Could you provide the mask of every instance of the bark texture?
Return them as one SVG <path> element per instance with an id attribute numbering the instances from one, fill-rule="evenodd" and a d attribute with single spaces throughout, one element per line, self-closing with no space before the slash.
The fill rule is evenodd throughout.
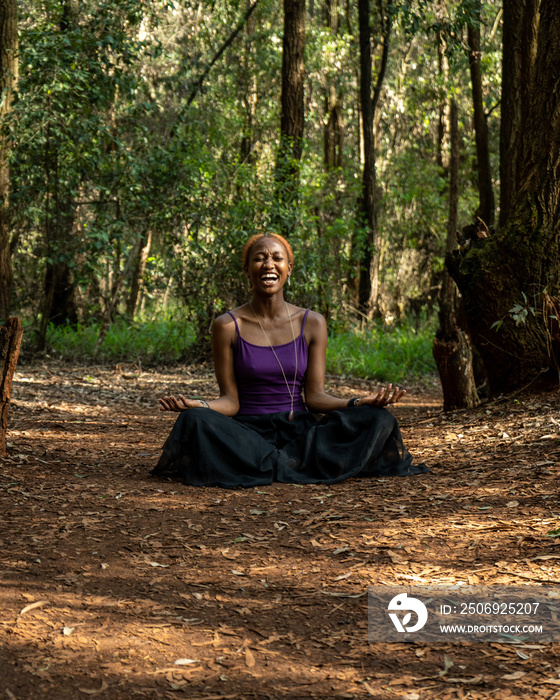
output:
<path id="1" fill-rule="evenodd" d="M 281 135 L 288 140 L 294 160 L 300 161 L 302 150 L 302 142 L 304 126 L 304 89 L 305 67 L 304 59 L 305 41 L 305 0 L 284 0 L 284 24 L 282 76 L 281 113 Z"/>
<path id="2" fill-rule="evenodd" d="M 148 257 L 150 252 L 152 241 L 152 231 L 149 229 L 138 243 L 138 252 L 136 256 L 132 275 L 130 295 L 127 301 L 127 315 L 130 320 L 134 320 L 141 297 Z"/>
<path id="3" fill-rule="evenodd" d="M 278 216 L 279 227 L 284 235 L 289 236 L 296 226 L 303 133 L 304 129 L 305 29 L 305 0 L 284 0 L 284 22 L 282 76 L 280 142 L 276 166 L 277 198 L 280 209 Z"/>
<path id="4" fill-rule="evenodd" d="M 380 68 L 373 86 L 370 17 L 370 0 L 358 0 L 360 59 L 360 102 L 362 121 L 362 134 L 364 158 L 362 176 L 361 219 L 366 229 L 367 233 L 360 264 L 359 291 L 359 306 L 362 317 L 371 318 L 377 310 L 379 279 L 379 250 L 378 208 L 376 164 L 375 119 L 388 60 L 389 44 L 392 28 L 390 14 L 387 10 L 391 2 L 387 2 L 387 9 L 380 3 L 380 19 L 383 35 L 383 46 L 380 58 Z"/>
<path id="5" fill-rule="evenodd" d="M 480 24 L 480 4 L 478 2 L 476 24 L 468 26 L 469 60 L 471 79 L 475 137 L 477 158 L 477 173 L 479 197 L 479 206 L 476 215 L 490 228 L 494 223 L 495 205 L 490 164 L 488 137 L 487 119 L 484 107 L 482 84 Z"/>
<path id="6" fill-rule="evenodd" d="M 433 354 L 438 370 L 442 387 L 445 411 L 461 408 L 471 408 L 478 405 L 479 401 L 476 389 L 472 361 L 472 350 L 468 334 L 460 325 L 460 300 L 457 293 L 457 287 L 446 268 L 443 274 L 440 296 L 439 328 L 433 343 Z M 458 110 L 456 102 L 452 99 L 450 109 L 450 132 L 451 152 L 449 164 L 449 210 L 446 251 L 449 256 L 457 245 L 458 202 L 459 198 L 459 161 L 460 155 L 458 121 Z"/>
<path id="7" fill-rule="evenodd" d="M 521 180 L 524 159 L 523 146 L 527 127 L 532 107 L 532 89 L 535 72 L 535 64 L 537 49 L 537 32 L 539 21 L 539 0 L 503 0 L 503 41 L 502 86 L 500 142 L 500 226 L 504 225 L 510 216 L 515 203 Z"/>
<path id="8" fill-rule="evenodd" d="M 528 103 L 531 107 L 524 133 L 524 163 L 514 206 L 506 223 L 496 234 L 476 244 L 463 256 L 456 255 L 451 265 L 454 276 L 463 295 L 470 331 L 484 361 L 491 390 L 494 394 L 511 390 L 529 383 L 545 369 L 558 366 L 558 357 L 555 351 L 559 344 L 558 325 L 551 310 L 557 308 L 560 295 L 560 41 L 560 14 L 555 0 L 541 0 L 538 45 L 534 75 Z M 518 155 L 515 150 L 516 137 L 509 154 L 519 168 Z M 526 93 L 530 86 L 522 85 Z"/>
<path id="9" fill-rule="evenodd" d="M 60 151 L 58 139 L 49 115 L 45 132 L 44 162 L 46 187 L 44 233 L 47 257 L 44 282 L 44 294 L 42 303 L 38 345 L 40 349 L 46 348 L 46 336 L 49 323 L 56 325 L 76 324 L 78 319 L 75 297 L 75 282 L 73 270 L 76 247 L 75 225 L 77 205 L 68 183 L 64 181 L 60 167 Z M 60 33 L 64 35 L 76 21 L 78 9 L 72 0 L 65 0 L 59 22 Z M 51 111 L 50 96 L 47 109 Z"/>
<path id="10" fill-rule="evenodd" d="M 11 390 L 13 377 L 17 363 L 23 332 L 22 326 L 19 318 L 13 317 L 8 318 L 4 326 L 0 327 L 0 456 L 6 455 L 6 437 L 8 425 L 8 413 L 11 395 Z"/>
<path id="11" fill-rule="evenodd" d="M 13 93 L 17 85 L 18 75 L 18 62 L 17 53 L 18 45 L 17 22 L 17 0 L 0 0 L 0 125 L 11 108 Z M 12 292 L 12 272 L 10 248 L 10 231 L 8 205 L 10 179 L 8 157 L 8 147 L 0 131 L 0 317 L 6 318 L 9 314 Z"/>

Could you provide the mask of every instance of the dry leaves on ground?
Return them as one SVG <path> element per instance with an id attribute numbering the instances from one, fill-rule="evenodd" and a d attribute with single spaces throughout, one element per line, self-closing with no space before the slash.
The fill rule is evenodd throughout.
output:
<path id="1" fill-rule="evenodd" d="M 396 698 L 407 699 L 560 697 L 560 660 L 556 646 L 533 644 L 368 644 L 366 586 L 381 583 L 518 583 L 560 582 L 560 539 L 546 534 L 559 526 L 560 400 L 558 393 L 523 396 L 444 416 L 437 389 L 428 385 L 410 393 L 396 409 L 407 446 L 433 473 L 413 478 L 353 480 L 334 486 L 275 485 L 247 490 L 196 489 L 149 476 L 174 416 L 157 412 L 156 397 L 173 392 L 211 396 L 215 390 L 210 370 L 183 369 L 166 373 L 129 368 L 49 366 L 20 366 L 13 389 L 9 456 L 0 462 L 2 610 L 0 624 L 2 687 L 6 698 L 177 698 Z M 369 388 L 368 382 L 331 380 L 331 390 L 347 396 Z"/>

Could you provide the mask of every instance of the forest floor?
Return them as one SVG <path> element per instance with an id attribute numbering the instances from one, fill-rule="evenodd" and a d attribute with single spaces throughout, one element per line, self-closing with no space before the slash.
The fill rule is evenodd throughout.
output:
<path id="1" fill-rule="evenodd" d="M 134 367 L 81 367 L 50 363 L 20 365 L 13 386 L 8 457 L 0 460 L 0 698 L 24 700 L 167 698 L 241 699 L 266 698 L 373 698 L 403 700 L 560 698 L 560 646 L 506 638 L 496 643 L 368 643 L 367 586 L 374 584 L 560 584 L 560 539 L 546 534 L 560 525 L 560 393 L 520 394 L 467 411 L 443 414 L 437 383 L 415 387 L 396 408 L 405 442 L 417 461 L 428 463 L 432 473 L 415 477 L 348 481 L 334 486 L 277 484 L 245 490 L 186 487 L 174 481 L 148 476 L 175 416 L 157 412 L 156 397 L 172 392 L 211 396 L 216 391 L 209 368 L 158 372 Z M 370 388 L 368 382 L 330 379 L 329 389 L 347 397 Z"/>

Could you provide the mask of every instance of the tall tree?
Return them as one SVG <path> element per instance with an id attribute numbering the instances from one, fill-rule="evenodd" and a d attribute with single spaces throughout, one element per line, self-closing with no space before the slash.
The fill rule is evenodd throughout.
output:
<path id="1" fill-rule="evenodd" d="M 445 411 L 457 408 L 471 408 L 477 405 L 479 401 L 475 384 L 472 362 L 472 350 L 468 336 L 460 322 L 460 300 L 457 293 L 457 288 L 447 269 L 443 272 L 440 296 L 439 327 L 433 342 L 433 353 L 441 380 Z M 449 161 L 449 213 L 446 246 L 446 253 L 450 254 L 455 250 L 457 243 L 459 184 L 460 139 L 458 125 L 458 110 L 456 101 L 452 98 L 450 106 L 450 139 L 451 151 Z"/>
<path id="2" fill-rule="evenodd" d="M 537 32 L 539 21 L 539 0 L 503 0 L 503 40 L 501 117 L 500 138 L 500 213 L 499 224 L 504 225 L 511 214 L 521 185 L 522 172 L 525 158 L 523 148 L 526 138 L 529 117 L 533 109 L 531 94 L 535 70 L 535 63 L 537 48 Z"/>
<path id="3" fill-rule="evenodd" d="M 277 197 L 279 208 L 277 215 L 277 223 L 284 234 L 289 236 L 296 226 L 300 175 L 300 164 L 302 153 L 304 126 L 305 24 L 306 0 L 284 0 L 284 23 L 282 66 L 280 142 L 276 165 Z"/>
<path id="4" fill-rule="evenodd" d="M 18 42 L 17 19 L 17 0 L 0 0 L 0 128 L 5 117 L 11 108 L 13 94 L 18 78 Z M 12 272 L 10 242 L 10 230 L 8 206 L 10 183 L 10 177 L 8 157 L 8 145 L 6 136 L 3 129 L 0 133 L 0 317 L 6 318 L 9 314 L 12 291 Z"/>
<path id="5" fill-rule="evenodd" d="M 364 158 L 362 176 L 361 217 L 366 233 L 360 265 L 359 294 L 359 304 L 361 313 L 370 319 L 377 309 L 379 278 L 379 260 L 378 199 L 377 190 L 375 120 L 388 60 L 389 44 L 392 26 L 391 11 L 391 0 L 386 3 L 380 0 L 378 4 L 383 40 L 380 65 L 374 86 L 372 75 L 372 60 L 370 18 L 370 0 L 358 0 L 360 49 L 360 102 L 362 117 L 362 131 Z"/>
<path id="6" fill-rule="evenodd" d="M 470 71 L 473 103 L 474 125 L 477 159 L 477 171 L 479 198 L 479 204 L 476 214 L 488 228 L 494 224 L 495 205 L 490 164 L 487 118 L 484 107 L 482 82 L 481 37 L 481 0 L 475 0 L 474 13 L 467 26 Z"/>
<path id="7" fill-rule="evenodd" d="M 523 82 L 519 85 L 518 100 L 527 95 L 526 103 L 531 105 L 524 131 L 524 163 L 515 200 L 511 204 L 509 218 L 498 232 L 476 244 L 463 257 L 456 258 L 452 271 L 464 298 L 469 326 L 483 358 L 492 392 L 506 391 L 532 381 L 546 367 L 558 367 L 560 358 L 560 328 L 558 324 L 560 305 L 560 16 L 555 0 L 542 0 L 541 5 L 534 76 L 531 84 Z M 519 11 L 526 3 L 522 0 L 504 5 L 504 32 L 516 26 L 506 14 Z M 508 157 L 519 163 L 516 147 L 520 146 L 515 133 Z M 512 42 L 512 38 L 504 35 L 504 43 Z M 512 165 L 509 161 L 503 165 L 507 169 Z"/>
<path id="8" fill-rule="evenodd" d="M 49 117 L 46 133 L 44 159 L 45 166 L 47 210 L 44 223 L 47 257 L 44 284 L 44 297 L 40 330 L 40 346 L 45 347 L 47 327 L 49 322 L 59 325 L 67 323 L 75 324 L 78 318 L 75 300 L 75 282 L 72 271 L 74 251 L 75 247 L 72 240 L 77 206 L 74 193 L 61 172 L 62 150 L 59 143 L 60 139 L 56 122 L 56 115 L 53 120 L 53 101 L 49 95 L 48 103 Z M 60 8 L 59 29 L 61 38 L 67 41 L 76 20 L 74 7 L 71 0 L 65 0 Z M 69 63 L 74 59 L 69 51 L 63 58 L 62 71 L 67 70 Z"/>

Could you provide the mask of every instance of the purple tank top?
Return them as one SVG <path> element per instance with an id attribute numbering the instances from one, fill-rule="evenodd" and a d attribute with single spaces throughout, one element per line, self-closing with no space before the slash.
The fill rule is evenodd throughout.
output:
<path id="1" fill-rule="evenodd" d="M 237 342 L 234 348 L 234 368 L 239 394 L 240 409 L 237 415 L 265 414 L 291 411 L 291 398 L 277 360 L 270 346 L 255 345 L 244 340 L 240 333 L 236 318 L 233 313 L 227 312 L 234 320 L 237 331 Z M 304 316 L 300 335 L 295 340 L 295 350 L 297 354 L 297 374 L 295 385 L 293 410 L 298 411 L 307 411 L 302 397 L 302 393 L 308 360 L 308 349 L 304 336 L 304 328 L 308 312 L 308 308 Z M 282 365 L 290 389 L 291 391 L 294 383 L 295 362 L 294 341 L 273 347 Z"/>

